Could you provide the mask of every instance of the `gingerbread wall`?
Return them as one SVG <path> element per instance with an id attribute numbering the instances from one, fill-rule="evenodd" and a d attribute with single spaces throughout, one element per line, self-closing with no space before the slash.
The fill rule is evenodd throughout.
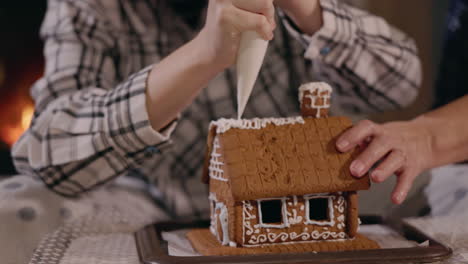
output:
<path id="1" fill-rule="evenodd" d="M 242 211 L 242 215 L 236 215 L 243 221 L 237 221 L 241 226 L 242 230 L 238 230 L 241 236 L 236 236 L 237 243 L 247 247 L 252 247 L 271 244 L 278 244 L 290 242 L 302 242 L 318 240 L 346 239 L 348 238 L 346 217 L 348 212 L 346 195 L 334 194 L 330 194 L 332 197 L 333 218 L 332 219 L 334 223 L 330 225 L 325 225 L 307 224 L 306 207 L 305 196 L 297 196 L 287 197 L 286 205 L 287 219 L 289 223 L 285 228 L 263 228 L 259 226 L 259 218 L 257 201 L 245 201 L 236 208 L 236 212 Z"/>
<path id="2" fill-rule="evenodd" d="M 209 198 L 210 202 L 211 219 L 210 230 L 220 242 L 226 245 L 235 246 L 235 234 L 236 226 L 235 222 L 236 218 L 234 203 L 231 193 L 231 188 L 225 162 L 223 156 L 222 150 L 219 144 L 218 136 L 214 136 L 209 159 L 207 171 L 209 178 L 209 185 L 210 194 Z M 221 207 L 225 207 L 227 211 L 227 222 L 225 225 L 225 231 L 221 226 L 220 221 Z M 227 242 L 224 236 L 226 232 L 228 240 Z"/>
<path id="3" fill-rule="evenodd" d="M 226 246 L 237 246 L 237 243 L 235 243 L 236 217 L 235 207 L 234 204 L 223 199 L 218 199 L 217 194 L 212 192 L 209 197 L 210 203 L 210 230 L 213 235 L 217 238 L 220 243 Z"/>
<path id="4" fill-rule="evenodd" d="M 222 149 L 219 144 L 218 136 L 214 137 L 212 151 L 210 155 L 209 167 L 208 168 L 209 182 L 210 186 L 209 187 L 211 196 L 215 196 L 217 201 L 223 202 L 224 204 L 232 206 L 234 205 L 234 200 L 231 194 L 231 184 L 227 172 L 227 168 L 223 157 L 223 153 Z"/>

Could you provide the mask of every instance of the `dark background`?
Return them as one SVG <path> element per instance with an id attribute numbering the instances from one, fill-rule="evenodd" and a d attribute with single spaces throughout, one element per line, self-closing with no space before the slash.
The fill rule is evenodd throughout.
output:
<path id="1" fill-rule="evenodd" d="M 0 175 L 10 174 L 14 173 L 9 153 L 11 143 L 11 139 L 5 139 L 7 133 L 21 121 L 22 108 L 26 105 L 30 106 L 32 102 L 29 96 L 29 89 L 35 80 L 42 75 L 43 69 L 42 46 L 38 33 L 46 8 L 46 1 L 42 0 L 26 1 L 15 1 L 1 0 L 0 3 L 0 108 Z"/>

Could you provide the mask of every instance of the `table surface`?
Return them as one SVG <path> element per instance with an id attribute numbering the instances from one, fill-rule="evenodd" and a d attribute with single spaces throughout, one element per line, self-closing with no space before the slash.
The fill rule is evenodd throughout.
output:
<path id="1" fill-rule="evenodd" d="M 429 217 L 423 218 L 417 218 L 407 219 L 408 222 L 431 236 L 441 242 L 445 244 L 453 249 L 453 256 L 448 260 L 440 263 L 443 264 L 451 264 L 468 263 L 468 226 L 466 223 L 468 219 L 468 215 L 464 215 L 460 215 L 443 217 L 433 218 Z"/>

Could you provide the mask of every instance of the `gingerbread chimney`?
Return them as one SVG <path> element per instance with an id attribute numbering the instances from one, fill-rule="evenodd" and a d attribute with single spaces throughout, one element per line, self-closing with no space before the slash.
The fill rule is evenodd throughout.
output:
<path id="1" fill-rule="evenodd" d="M 299 88 L 299 97 L 301 108 L 301 112 L 303 117 L 307 117 L 320 118 L 328 116 L 328 112 L 330 105 L 330 101 L 332 89 L 327 83 L 321 82 L 314 82 L 310 83 L 304 84 Z"/>

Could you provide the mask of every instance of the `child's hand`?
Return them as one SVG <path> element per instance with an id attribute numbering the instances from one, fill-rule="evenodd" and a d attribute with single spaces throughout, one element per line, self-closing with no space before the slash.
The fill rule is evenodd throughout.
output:
<path id="1" fill-rule="evenodd" d="M 351 163 L 350 170 L 351 174 L 356 177 L 363 177 L 374 165 L 379 164 L 372 172 L 370 176 L 373 181 L 379 183 L 384 181 L 389 177 L 394 174 L 398 177 L 397 182 L 392 194 L 392 201 L 396 204 L 401 204 L 405 199 L 410 189 L 415 178 L 422 172 L 430 167 L 430 163 L 432 150 L 430 133 L 425 127 L 416 121 L 402 122 L 393 122 L 381 125 L 366 120 L 358 123 L 358 124 L 341 135 L 336 144 L 337 149 L 342 152 L 347 152 L 358 146 L 362 148 L 362 153 Z"/>
<path id="2" fill-rule="evenodd" d="M 228 67 L 235 63 L 236 57 L 240 42 L 241 34 L 246 31 L 256 31 L 260 36 L 266 40 L 271 40 L 273 37 L 273 31 L 276 26 L 274 19 L 274 11 L 273 0 L 210 0 L 207 15 L 206 24 L 198 36 L 197 35 L 198 48 L 201 52 L 200 55 L 205 57 L 204 59 L 212 65 L 221 67 L 223 69 Z"/>

